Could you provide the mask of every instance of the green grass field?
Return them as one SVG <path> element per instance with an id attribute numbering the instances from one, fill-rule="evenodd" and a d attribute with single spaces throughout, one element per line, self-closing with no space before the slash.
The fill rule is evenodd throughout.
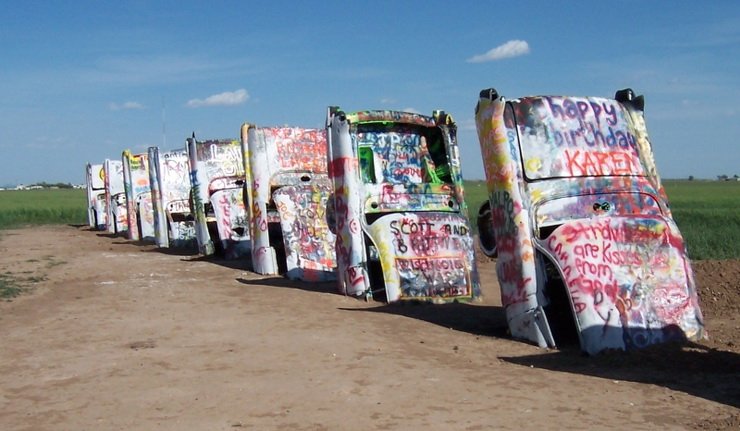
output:
<path id="1" fill-rule="evenodd" d="M 86 191 L 81 189 L 44 189 L 42 190 L 0 191 L 0 229 L 8 229 L 31 225 L 56 224 L 87 224 L 87 214 Z"/>
<path id="2" fill-rule="evenodd" d="M 668 195 L 673 216 L 687 244 L 689 255 L 692 259 L 721 259 L 740 258 L 740 182 L 734 181 L 689 181 L 669 180 L 664 182 L 664 186 Z"/>
<path id="3" fill-rule="evenodd" d="M 665 180 L 664 184 L 674 218 L 686 242 L 690 258 L 695 260 L 710 259 L 731 259 L 740 258 L 740 181 L 705 181 Z M 466 181 L 466 197 L 473 230 L 477 231 L 475 220 L 479 207 L 487 198 L 485 181 Z"/>

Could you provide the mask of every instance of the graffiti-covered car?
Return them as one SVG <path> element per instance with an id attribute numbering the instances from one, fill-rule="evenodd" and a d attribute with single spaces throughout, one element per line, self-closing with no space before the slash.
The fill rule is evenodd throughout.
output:
<path id="1" fill-rule="evenodd" d="M 156 244 L 161 248 L 174 247 L 188 248 L 197 246 L 194 218 L 190 208 L 190 196 L 191 186 L 189 178 L 190 171 L 187 150 L 160 151 L 158 147 L 150 147 L 148 151 L 149 161 L 149 175 L 153 206 L 155 239 Z"/>
<path id="2" fill-rule="evenodd" d="M 102 164 L 92 164 L 88 163 L 86 166 L 86 183 L 88 206 L 88 223 L 89 227 L 99 230 L 105 230 L 107 226 L 107 207 L 105 195 L 105 172 Z"/>
<path id="3" fill-rule="evenodd" d="M 336 263 L 334 248 L 335 236 L 328 228 L 326 216 L 327 201 L 333 189 L 327 173 L 327 147 L 325 130 L 290 127 L 259 127 L 245 123 L 240 131 L 246 180 L 245 193 L 247 197 L 252 243 L 252 263 L 254 271 L 261 274 L 273 274 L 284 273 L 288 278 L 309 281 L 325 281 L 334 279 Z"/>
<path id="4" fill-rule="evenodd" d="M 127 238 L 131 240 L 154 240 L 154 216 L 149 174 L 149 160 L 148 153 L 134 154 L 129 150 L 125 150 L 122 154 L 124 185 L 127 207 Z"/>
<path id="5" fill-rule="evenodd" d="M 211 256 L 218 250 L 227 260 L 249 255 L 251 247 L 249 228 L 243 198 L 243 188 L 245 180 L 240 141 L 231 139 L 223 139 L 199 141 L 194 137 L 187 139 L 187 147 L 190 166 L 192 209 L 195 219 L 196 235 L 200 253 Z"/>
<path id="6" fill-rule="evenodd" d="M 119 234 L 124 232 L 128 229 L 127 206 L 124 186 L 123 169 L 122 161 L 106 159 L 103 165 L 104 171 L 104 179 L 105 191 L 107 231 L 112 233 Z"/>
<path id="7" fill-rule="evenodd" d="M 450 116 L 439 110 L 432 116 L 396 111 L 366 111 L 346 113 L 332 106 L 328 112 L 329 173 L 334 185 L 332 204 L 333 224 L 338 237 L 336 245 L 339 290 L 351 296 L 376 296 L 387 301 L 410 300 L 438 302 L 467 301 L 479 296 L 479 284 L 472 239 L 467 218 L 455 123 Z"/>
<path id="8" fill-rule="evenodd" d="M 692 271 L 681 234 L 673 220 L 657 170 L 644 119 L 644 99 L 628 89 L 618 91 L 614 99 L 588 97 L 536 96 L 507 100 L 492 89 L 482 90 L 476 109 L 476 120 L 490 199 L 480 214 L 482 241 L 489 253 L 497 253 L 496 268 L 510 333 L 514 337 L 550 347 L 577 342 L 583 351 L 593 354 L 606 349 L 630 349 L 673 340 L 698 339 L 705 334 Z"/>

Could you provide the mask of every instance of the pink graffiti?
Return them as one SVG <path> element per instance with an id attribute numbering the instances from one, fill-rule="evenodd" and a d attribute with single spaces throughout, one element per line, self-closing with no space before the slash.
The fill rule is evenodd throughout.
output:
<path id="1" fill-rule="evenodd" d="M 220 229 L 222 234 L 221 237 L 224 238 L 229 238 L 232 230 L 231 223 L 231 206 L 230 202 L 226 193 L 222 193 L 217 202 L 221 211 L 223 215 L 222 222 Z"/>

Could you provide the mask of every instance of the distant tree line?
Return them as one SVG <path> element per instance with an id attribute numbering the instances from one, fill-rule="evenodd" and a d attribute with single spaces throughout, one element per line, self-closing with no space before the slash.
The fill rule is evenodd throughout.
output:
<path id="1" fill-rule="evenodd" d="M 740 181 L 740 177 L 736 173 L 735 175 L 731 177 L 727 175 L 717 175 L 717 180 L 720 181 Z M 695 179 L 694 175 L 689 175 L 688 178 L 689 181 L 694 181 Z"/>
<path id="2" fill-rule="evenodd" d="M 52 188 L 67 189 L 71 189 L 75 187 L 72 184 L 68 183 L 55 183 L 39 182 L 41 183 L 37 183 L 30 185 L 32 186 L 36 186 L 44 188 Z"/>

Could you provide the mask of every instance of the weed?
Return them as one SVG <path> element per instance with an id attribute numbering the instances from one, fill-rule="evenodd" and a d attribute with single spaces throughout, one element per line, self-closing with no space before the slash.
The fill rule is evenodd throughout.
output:
<path id="1" fill-rule="evenodd" d="M 0 274 L 0 298 L 5 299 L 13 298 L 19 295 L 23 292 L 24 288 L 18 285 L 17 280 L 9 276 L 4 274 Z"/>
<path id="2" fill-rule="evenodd" d="M 25 282 L 36 283 L 42 282 L 47 280 L 48 279 L 44 276 L 32 276 L 25 279 L 24 280 Z"/>

